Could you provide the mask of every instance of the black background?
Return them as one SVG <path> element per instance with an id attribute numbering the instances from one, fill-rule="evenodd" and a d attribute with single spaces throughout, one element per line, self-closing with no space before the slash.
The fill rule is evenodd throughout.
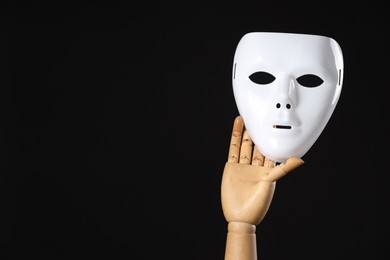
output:
<path id="1" fill-rule="evenodd" d="M 305 164 L 279 181 L 269 212 L 257 229 L 258 257 L 263 260 L 282 259 L 389 259 L 388 166 L 388 131 L 389 45 L 386 8 L 374 1 L 345 3 L 337 2 L 258 1 L 254 3 L 236 2 L 222 5 L 185 3 L 181 4 L 123 3 L 113 1 L 109 3 L 52 4 L 48 3 L 21 4 L 3 2 L 1 7 L 0 42 L 1 161 L 0 168 L 0 259 L 127 259 L 223 259 L 227 224 L 222 213 L 220 201 L 220 182 L 227 155 L 232 124 L 237 112 L 231 86 L 231 73 L 234 51 L 240 38 L 249 31 L 269 31 L 310 33 L 330 36 L 338 41 L 343 51 L 345 66 L 343 90 L 335 112 L 318 140 L 304 157 Z"/>

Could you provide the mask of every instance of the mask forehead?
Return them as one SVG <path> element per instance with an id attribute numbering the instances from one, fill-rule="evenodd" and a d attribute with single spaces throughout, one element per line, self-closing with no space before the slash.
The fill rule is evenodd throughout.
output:
<path id="1" fill-rule="evenodd" d="M 238 45 L 235 56 L 235 62 L 240 64 L 241 69 L 252 69 L 264 67 L 269 69 L 290 70 L 311 70 L 316 71 L 331 70 L 335 68 L 334 63 L 334 57 L 332 47 L 332 39 L 323 36 L 282 33 L 249 33 L 244 36 Z"/>
<path id="2" fill-rule="evenodd" d="M 336 41 L 328 37 L 316 35 L 285 33 L 268 33 L 256 32 L 244 35 L 238 44 L 234 58 L 233 75 L 233 87 L 235 99 L 239 112 L 243 116 L 246 127 L 254 142 L 264 155 L 276 161 L 281 162 L 293 156 L 302 157 L 319 136 L 329 119 L 338 100 L 341 90 L 343 70 L 343 60 L 341 50 Z M 304 78 L 315 78 L 322 83 L 313 87 L 305 85 Z M 250 77 L 256 74 L 267 75 L 266 82 L 257 82 Z"/>

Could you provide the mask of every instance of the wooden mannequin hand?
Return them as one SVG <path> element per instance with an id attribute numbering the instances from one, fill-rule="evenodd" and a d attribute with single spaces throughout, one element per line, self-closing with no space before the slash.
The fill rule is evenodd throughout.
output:
<path id="1" fill-rule="evenodd" d="M 274 193 L 276 180 L 277 180 L 302 164 L 304 162 L 299 158 L 290 158 L 284 163 L 276 165 L 275 162 L 264 157 L 253 143 L 244 126 L 242 116 L 237 116 L 234 122 L 230 146 L 229 151 L 228 160 L 225 166 L 222 179 L 221 194 L 222 209 L 227 222 L 237 222 L 255 225 L 259 224 L 266 214 L 271 203 Z"/>

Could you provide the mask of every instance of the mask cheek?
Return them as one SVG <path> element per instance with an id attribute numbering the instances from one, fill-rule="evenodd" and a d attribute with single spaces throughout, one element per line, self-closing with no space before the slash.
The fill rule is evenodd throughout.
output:
<path id="1" fill-rule="evenodd" d="M 300 153 L 305 153 L 313 144 L 319 136 L 323 130 L 327 123 L 332 113 L 334 107 L 331 103 L 331 96 L 326 93 L 319 93 L 319 95 L 307 99 L 306 102 L 302 102 L 297 110 L 297 115 L 300 119 L 301 123 L 301 133 L 299 139 L 301 139 L 302 146 L 306 146 L 304 150 Z"/>
<path id="2" fill-rule="evenodd" d="M 234 94 L 238 110 L 241 115 L 248 124 L 252 121 L 259 121 L 261 122 L 267 107 L 267 98 L 268 94 L 266 88 L 263 86 L 258 86 L 253 84 L 247 83 L 246 84 L 242 83 L 243 84 L 237 84 L 234 88 Z"/>

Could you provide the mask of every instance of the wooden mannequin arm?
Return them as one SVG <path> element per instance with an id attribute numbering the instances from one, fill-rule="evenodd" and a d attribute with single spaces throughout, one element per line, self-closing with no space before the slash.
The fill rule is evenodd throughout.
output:
<path id="1" fill-rule="evenodd" d="M 225 256 L 225 260 L 257 260 L 256 231 L 256 227 L 255 225 L 239 222 L 229 222 L 228 225 L 228 231 L 226 245 Z"/>
<path id="2" fill-rule="evenodd" d="M 229 151 L 228 160 L 224 168 L 221 186 L 221 197 L 222 207 L 225 218 L 228 223 L 228 231 L 225 252 L 225 260 L 257 260 L 256 231 L 256 227 L 262 220 L 266 214 L 271 203 L 275 189 L 276 181 L 302 164 L 303 160 L 299 158 L 290 158 L 284 163 L 278 164 L 262 155 L 260 151 L 253 143 L 248 133 L 244 127 L 243 117 L 237 116 L 234 122 Z"/>

